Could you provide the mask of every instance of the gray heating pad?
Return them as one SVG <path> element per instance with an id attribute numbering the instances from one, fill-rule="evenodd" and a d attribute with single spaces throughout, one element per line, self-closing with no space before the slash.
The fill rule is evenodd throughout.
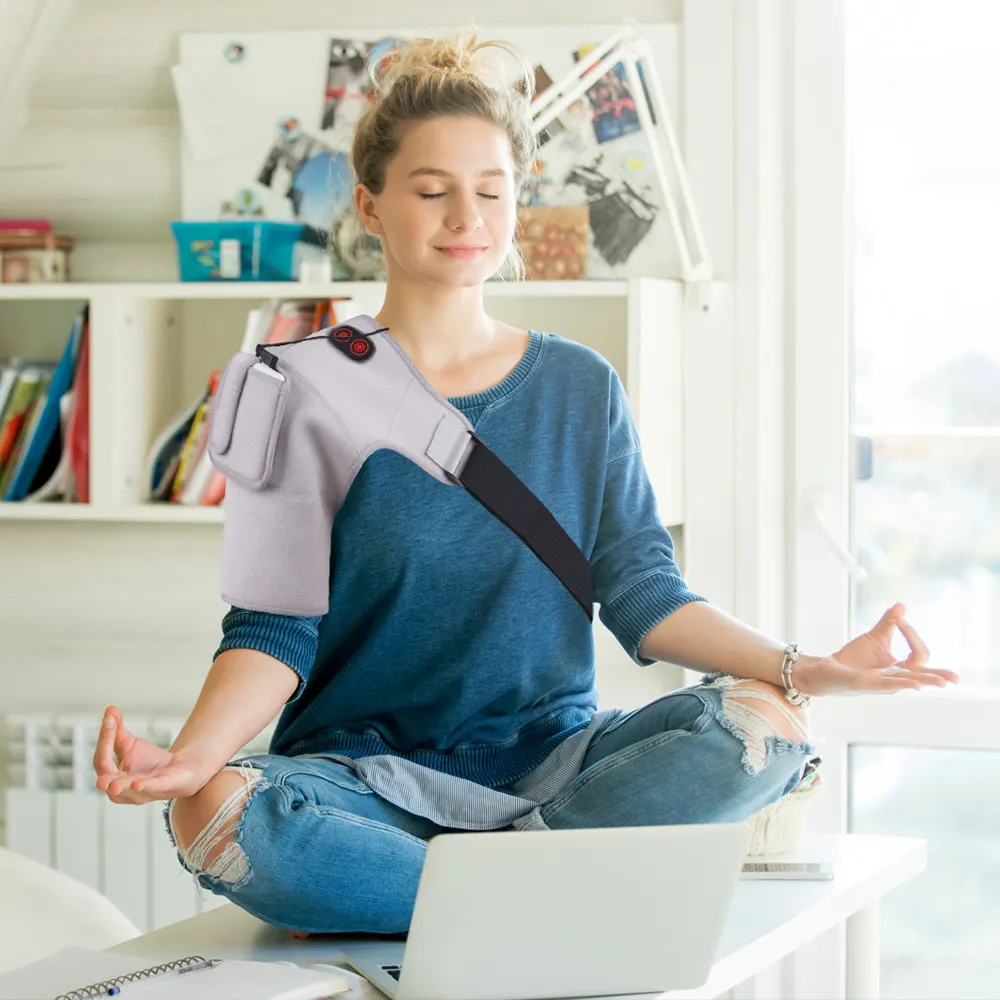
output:
<path id="1" fill-rule="evenodd" d="M 227 477 L 222 555 L 222 599 L 229 604 L 254 610 L 291 615 L 322 615 L 328 611 L 330 546 L 333 522 L 360 467 L 379 448 L 393 448 L 443 484 L 463 486 L 526 543 L 559 578 L 592 619 L 592 593 L 588 560 L 541 502 L 475 435 L 469 419 L 429 385 L 397 342 L 370 317 L 364 316 L 303 340 L 279 345 L 259 345 L 256 356 L 241 352 L 229 360 L 219 384 L 207 445 L 213 465 Z M 331 338 L 347 329 L 365 355 L 361 360 Z"/>

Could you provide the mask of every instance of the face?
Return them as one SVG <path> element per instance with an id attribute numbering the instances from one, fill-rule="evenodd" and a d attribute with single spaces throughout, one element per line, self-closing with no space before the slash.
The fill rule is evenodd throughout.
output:
<path id="1" fill-rule="evenodd" d="M 360 217 L 370 231 L 380 236 L 384 250 L 388 277 L 401 270 L 411 278 L 449 287 L 471 286 L 483 282 L 500 268 L 512 241 L 516 219 L 516 198 L 511 150 L 506 131 L 484 120 L 462 117 L 440 117 L 408 126 L 395 156 L 387 165 L 383 191 L 375 196 L 362 184 L 356 189 L 356 203 Z"/>

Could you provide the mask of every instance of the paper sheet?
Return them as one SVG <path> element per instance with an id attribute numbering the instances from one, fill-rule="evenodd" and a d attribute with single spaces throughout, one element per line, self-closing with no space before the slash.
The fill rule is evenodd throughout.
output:
<path id="1" fill-rule="evenodd" d="M 240 84 L 245 78 L 227 65 L 216 70 L 184 64 L 171 66 L 171 73 L 180 111 L 183 132 L 195 162 L 202 162 L 236 154 L 257 151 L 261 146 L 261 120 L 257 104 Z"/>

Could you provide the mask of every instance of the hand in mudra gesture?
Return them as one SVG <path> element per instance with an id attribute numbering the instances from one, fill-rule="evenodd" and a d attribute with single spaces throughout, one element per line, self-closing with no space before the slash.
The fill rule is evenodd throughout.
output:
<path id="1" fill-rule="evenodd" d="M 174 753 L 130 732 L 125 725 L 120 710 L 110 705 L 105 713 L 93 760 L 97 776 L 96 787 L 116 803 L 141 804 L 152 801 L 187 797 L 200 790 L 213 773 L 199 760 L 180 753 Z"/>
<path id="2" fill-rule="evenodd" d="M 918 689 L 928 686 L 946 687 L 948 683 L 959 683 L 959 676 L 948 669 L 928 667 L 930 652 L 914 628 L 905 618 L 905 605 L 898 603 L 890 607 L 872 629 L 855 637 L 833 654 L 795 667 L 793 675 L 797 687 L 807 695 L 889 693 L 907 689 Z M 897 630 L 906 638 L 910 653 L 902 660 L 897 661 L 892 651 L 892 642 Z"/>

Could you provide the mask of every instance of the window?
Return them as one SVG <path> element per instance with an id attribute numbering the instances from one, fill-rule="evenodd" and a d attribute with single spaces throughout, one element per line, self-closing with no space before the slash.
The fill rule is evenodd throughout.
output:
<path id="1" fill-rule="evenodd" d="M 853 220 L 854 427 L 859 459 L 854 494 L 854 548 L 870 575 L 855 588 L 853 632 L 870 627 L 893 601 L 903 598 L 938 664 L 955 669 L 966 683 L 1000 684 L 1000 279 L 1000 58 L 1000 4 L 961 0 L 946 5 L 894 0 L 852 0 L 848 6 L 848 120 L 852 138 Z"/>
<path id="2" fill-rule="evenodd" d="M 1000 906 L 1000 845 L 996 836 L 1000 826 L 1000 751 L 854 746 L 850 752 L 850 830 L 854 833 L 921 837 L 927 840 L 928 862 L 926 871 L 888 896 L 882 904 L 882 997 L 889 1000 L 993 1000 L 1000 995 Z"/>

